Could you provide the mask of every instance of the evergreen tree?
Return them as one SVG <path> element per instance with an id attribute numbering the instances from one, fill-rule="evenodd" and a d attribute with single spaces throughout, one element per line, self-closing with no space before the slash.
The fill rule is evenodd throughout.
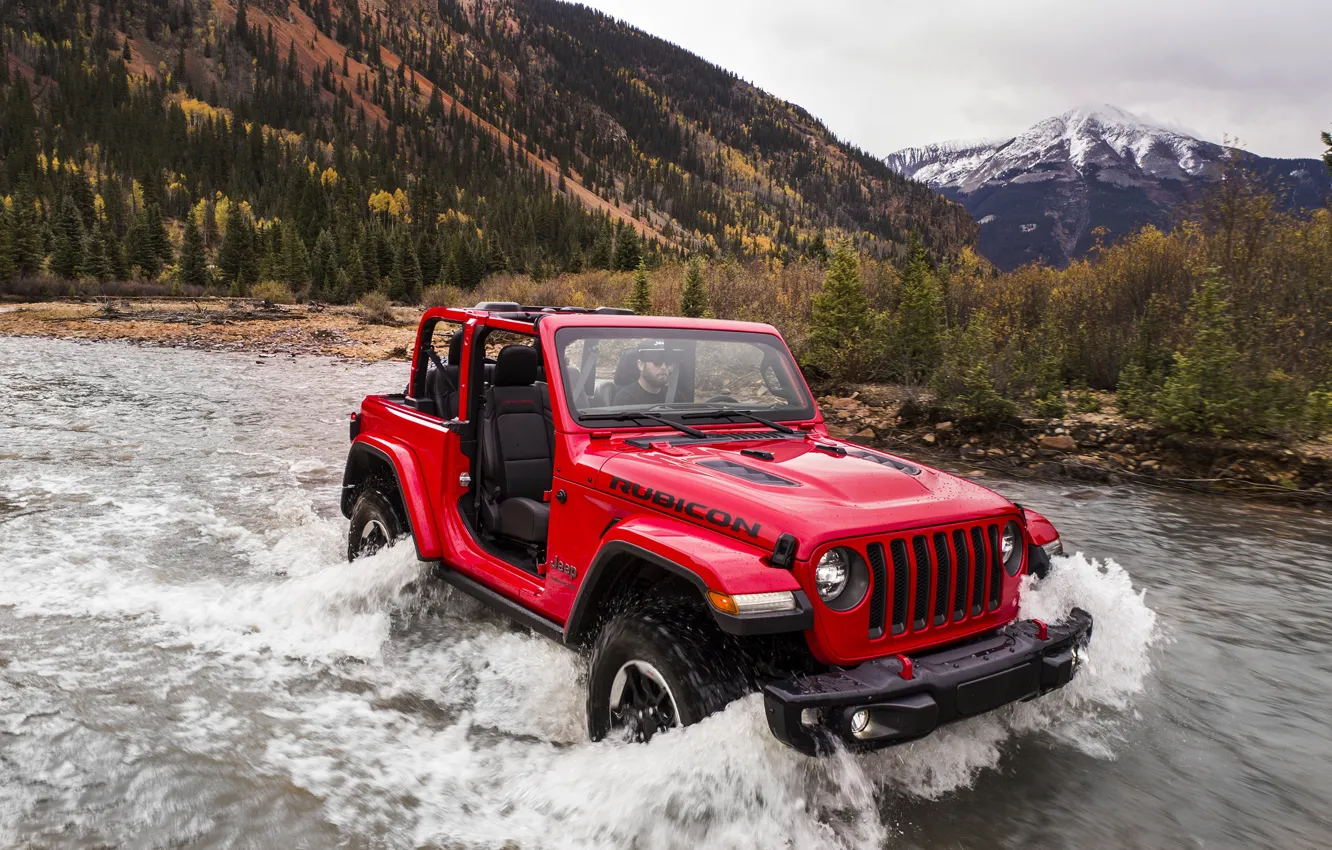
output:
<path id="1" fill-rule="evenodd" d="M 12 280 L 17 274 L 17 269 L 13 259 L 13 243 L 10 222 L 10 215 L 4 205 L 0 202 L 0 282 L 6 282 Z"/>
<path id="2" fill-rule="evenodd" d="M 943 359 L 944 307 L 941 287 L 930 266 L 926 252 L 920 243 L 913 241 L 910 258 L 901 276 L 896 347 L 899 357 L 900 378 L 907 384 L 924 384 Z"/>
<path id="3" fill-rule="evenodd" d="M 133 275 L 136 269 L 138 274 L 150 280 L 156 278 L 161 269 L 161 261 L 153 247 L 151 236 L 149 235 L 144 213 L 142 213 L 134 218 L 126 233 L 124 243 L 127 262 Z"/>
<path id="4" fill-rule="evenodd" d="M 1157 400 L 1157 418 L 1165 425 L 1184 431 L 1210 434 L 1219 437 L 1242 432 L 1253 427 L 1252 394 L 1248 392 L 1242 377 L 1242 355 L 1235 343 L 1236 326 L 1227 289 L 1217 269 L 1213 269 L 1195 294 L 1188 315 L 1188 342 L 1175 356 L 1174 370 L 1166 380 Z"/>
<path id="5" fill-rule="evenodd" d="M 82 224 L 76 208 L 70 198 L 67 196 L 62 199 L 53 231 L 52 251 L 49 264 L 51 274 L 61 279 L 74 280 L 79 277 L 82 257 L 83 241 L 83 233 Z"/>
<path id="6" fill-rule="evenodd" d="M 40 271 L 44 255 L 42 245 L 41 226 L 37 216 L 34 199 L 25 187 L 20 189 L 13 199 L 13 207 L 10 213 L 10 249 L 12 262 L 19 277 L 31 277 Z"/>
<path id="7" fill-rule="evenodd" d="M 610 269 L 612 265 L 612 244 L 610 227 L 606 225 L 599 233 L 588 256 L 588 264 L 591 268 L 600 269 Z"/>
<path id="8" fill-rule="evenodd" d="M 409 239 L 405 235 L 399 238 L 395 253 L 395 259 L 391 277 L 391 284 L 389 292 L 390 299 L 410 304 L 418 304 L 421 294 L 421 272 L 418 259 Z"/>
<path id="9" fill-rule="evenodd" d="M 621 271 L 632 271 L 637 268 L 641 260 L 639 239 L 635 228 L 628 222 L 622 222 L 616 235 L 614 251 L 614 269 Z"/>
<path id="10" fill-rule="evenodd" d="M 708 315 L 707 299 L 703 275 L 704 262 L 701 256 L 696 256 L 690 260 L 686 270 L 681 299 L 680 315 L 689 318 L 700 318 Z"/>
<path id="11" fill-rule="evenodd" d="M 348 303 L 357 301 L 361 296 L 373 289 L 373 285 L 367 278 L 362 260 L 362 253 L 360 243 L 356 243 L 349 252 L 346 266 L 344 270 L 346 279 L 346 290 L 343 296 L 343 300 Z"/>
<path id="12" fill-rule="evenodd" d="M 242 296 L 248 293 L 248 287 L 257 282 L 259 276 L 256 237 L 252 221 L 248 213 L 239 207 L 233 207 L 228 215 L 217 259 L 221 282 L 227 284 L 233 294 Z"/>
<path id="13" fill-rule="evenodd" d="M 1332 172 L 1332 132 L 1322 132 L 1322 140 L 1324 144 L 1328 146 L 1328 150 L 1324 154 L 1323 158 L 1330 172 Z"/>
<path id="14" fill-rule="evenodd" d="M 317 237 L 310 264 L 310 299 L 324 301 L 334 301 L 338 286 L 337 275 L 337 248 L 332 235 L 326 230 L 322 230 Z"/>
<path id="15" fill-rule="evenodd" d="M 106 239 L 107 249 L 107 257 L 110 271 L 111 279 L 121 281 L 128 280 L 130 276 L 130 269 L 124 245 L 121 241 L 109 235 Z"/>
<path id="16" fill-rule="evenodd" d="M 637 315 L 651 315 L 651 287 L 649 274 L 645 260 L 640 260 L 639 264 L 635 271 L 633 288 L 629 306 Z"/>
<path id="17" fill-rule="evenodd" d="M 841 242 L 834 247 L 821 291 L 813 300 L 809 347 L 805 364 L 838 379 L 847 379 L 857 364 L 857 355 L 871 335 L 873 318 L 861 275 L 858 256 L 848 242 Z"/>
<path id="18" fill-rule="evenodd" d="M 212 200 L 206 200 L 202 205 L 203 219 L 201 227 L 204 246 L 206 250 L 214 250 L 218 245 L 220 238 L 216 212 L 216 206 Z"/>
<path id="19" fill-rule="evenodd" d="M 418 244 L 418 259 L 421 267 L 422 281 L 422 287 L 433 286 L 441 282 L 440 277 L 441 270 L 440 247 L 438 241 L 427 234 L 422 234 Z"/>
<path id="20" fill-rule="evenodd" d="M 178 271 L 181 284 L 206 289 L 209 283 L 209 273 L 202 232 L 193 214 L 187 214 L 185 222 Z"/>
<path id="21" fill-rule="evenodd" d="M 291 224 L 286 224 L 281 227 L 281 234 L 273 237 L 278 246 L 277 279 L 286 284 L 293 293 L 299 296 L 310 281 L 310 268 L 308 251 L 295 226 Z"/>
<path id="22" fill-rule="evenodd" d="M 100 282 L 105 282 L 113 276 L 113 267 L 108 252 L 107 242 L 100 221 L 94 221 L 93 227 L 84 240 L 82 268 L 83 274 Z"/>

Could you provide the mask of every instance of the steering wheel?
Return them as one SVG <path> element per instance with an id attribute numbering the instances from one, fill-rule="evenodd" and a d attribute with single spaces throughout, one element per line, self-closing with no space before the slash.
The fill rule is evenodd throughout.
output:
<path id="1" fill-rule="evenodd" d="M 726 395 L 719 395 L 708 399 L 705 403 L 711 404 L 712 403 L 738 403 L 737 399 Z"/>

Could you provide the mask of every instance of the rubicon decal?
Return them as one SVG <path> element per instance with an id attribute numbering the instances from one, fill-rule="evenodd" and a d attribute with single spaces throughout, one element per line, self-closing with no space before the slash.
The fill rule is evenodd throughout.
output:
<path id="1" fill-rule="evenodd" d="M 610 489 L 629 496 L 640 501 L 682 514 L 699 521 L 703 521 L 719 527 L 745 533 L 752 538 L 758 538 L 762 526 L 758 523 L 751 523 L 740 517 L 718 508 L 711 508 L 699 502 L 678 498 L 669 493 L 635 483 L 612 475 L 609 485 Z"/>

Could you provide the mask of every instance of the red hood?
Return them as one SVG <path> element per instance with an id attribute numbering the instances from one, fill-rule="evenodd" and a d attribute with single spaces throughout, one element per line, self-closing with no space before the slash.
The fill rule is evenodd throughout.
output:
<path id="1" fill-rule="evenodd" d="M 768 550 L 782 533 L 792 533 L 799 542 L 798 558 L 807 559 L 818 545 L 828 541 L 918 527 L 952 523 L 1012 512 L 1013 504 L 992 491 L 952 475 L 847 442 L 811 435 L 803 439 L 768 439 L 759 434 L 754 441 L 668 444 L 664 441 L 644 450 L 615 441 L 618 451 L 601 467 L 597 489 L 612 490 L 665 513 L 687 518 L 715 531 L 725 524 L 731 534 Z M 741 454 L 742 449 L 771 452 L 772 460 Z M 837 446 L 848 451 L 844 456 L 815 446 Z M 895 462 L 886 464 L 868 458 L 865 454 Z M 729 525 L 719 522 L 723 516 L 715 510 L 730 516 Z M 914 475 L 896 464 L 918 470 Z M 721 461 L 740 466 L 727 469 Z"/>

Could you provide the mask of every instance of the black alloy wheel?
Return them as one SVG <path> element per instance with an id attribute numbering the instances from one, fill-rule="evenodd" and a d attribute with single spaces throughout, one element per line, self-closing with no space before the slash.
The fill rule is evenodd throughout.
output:
<path id="1" fill-rule="evenodd" d="M 611 736 L 644 743 L 660 732 L 698 722 L 751 690 L 751 678 L 731 641 L 697 605 L 658 603 L 655 607 L 627 610 L 613 617 L 602 630 L 592 650 L 588 678 L 587 711 L 589 737 L 594 741 Z"/>
<path id="2" fill-rule="evenodd" d="M 405 533 L 405 526 L 391 502 L 381 491 L 366 487 L 359 494 L 353 508 L 349 529 L 347 555 L 349 562 L 372 555 L 387 546 L 391 545 Z"/>

